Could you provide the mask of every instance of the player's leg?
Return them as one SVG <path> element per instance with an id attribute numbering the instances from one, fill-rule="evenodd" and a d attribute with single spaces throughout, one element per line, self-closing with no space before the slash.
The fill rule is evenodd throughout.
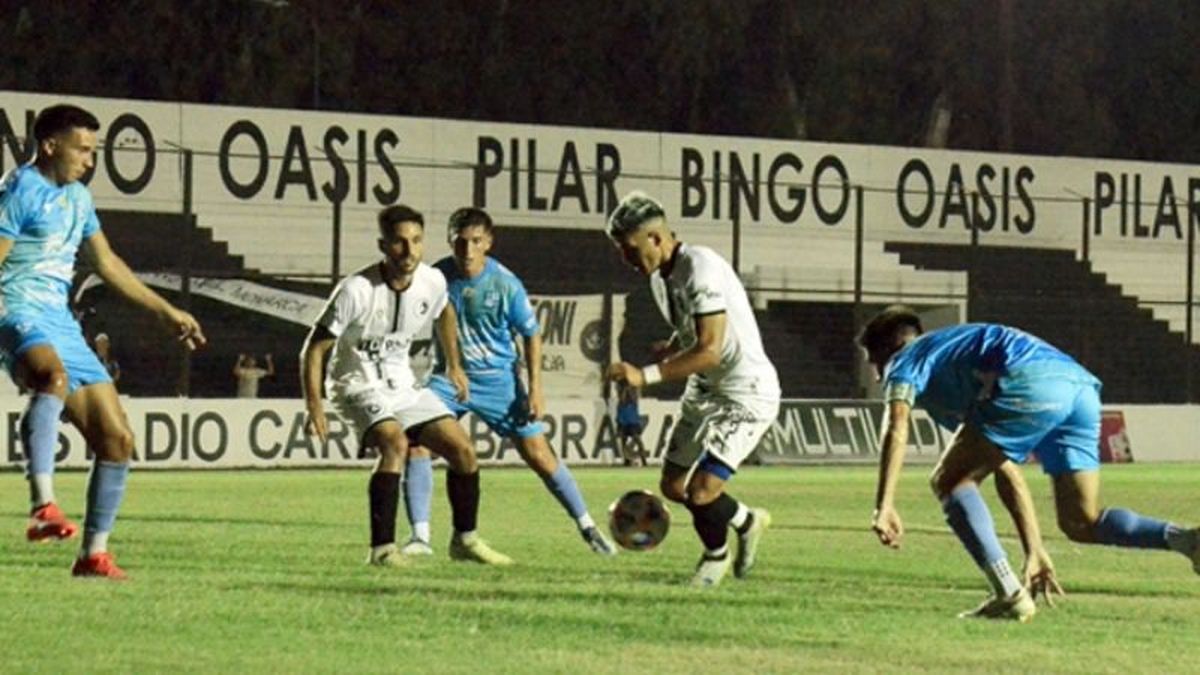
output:
<path id="1" fill-rule="evenodd" d="M 996 533 L 993 519 L 979 489 L 980 482 L 993 472 L 1009 458 L 972 423 L 966 423 L 959 428 L 930 477 L 931 488 L 941 503 L 948 524 L 987 579 L 995 596 L 975 610 L 959 615 L 964 617 L 1030 619 L 1037 610 L 1010 563 Z"/>
<path id="2" fill-rule="evenodd" d="M 1092 386 L 1082 390 L 1074 402 L 1071 414 L 1050 434 L 1038 450 L 1044 469 L 1053 479 L 1058 526 L 1070 540 L 1082 543 L 1094 543 L 1133 548 L 1174 550 L 1190 557 L 1196 570 L 1200 574 L 1200 540 L 1195 529 L 1188 530 L 1171 523 L 1118 507 L 1102 508 L 1100 504 L 1100 482 L 1098 450 L 1101 406 L 1098 393 Z"/>
<path id="3" fill-rule="evenodd" d="M 577 482 L 565 462 L 559 461 L 550 447 L 539 423 L 531 423 L 519 429 L 513 439 L 520 455 L 527 465 L 537 473 L 548 490 L 576 524 L 582 538 L 593 551 L 599 554 L 611 556 L 617 553 L 615 546 L 600 532 L 589 512 Z"/>
<path id="4" fill-rule="evenodd" d="M 115 563 L 108 549 L 109 538 L 125 493 L 134 443 L 133 435 L 119 400 L 116 388 L 111 382 L 101 382 L 77 388 L 66 400 L 67 417 L 79 430 L 95 457 L 88 481 L 84 536 L 78 558 L 72 570 L 76 576 L 99 576 L 117 579 L 125 578 L 125 574 Z"/>
<path id="5" fill-rule="evenodd" d="M 451 519 L 454 524 L 454 535 L 450 540 L 450 557 L 456 560 L 466 560 L 493 565 L 512 565 L 512 558 L 492 548 L 478 534 L 479 504 L 479 465 L 466 431 L 448 414 L 440 401 L 426 389 L 421 391 L 422 407 L 433 410 L 432 405 L 442 412 L 439 417 L 426 417 L 425 422 L 410 425 L 418 442 L 446 461 L 446 494 L 449 498 Z"/>
<path id="6" fill-rule="evenodd" d="M 399 422 L 392 417 L 375 421 L 362 436 L 362 445 L 376 449 L 378 458 L 368 484 L 370 534 L 371 546 L 368 563 L 373 565 L 395 567 L 403 565 L 403 559 L 395 545 L 395 530 L 401 479 L 408 447 L 404 431 Z"/>
<path id="7" fill-rule="evenodd" d="M 410 540 L 400 549 L 404 555 L 432 555 L 431 536 L 431 507 L 433 491 L 433 470 L 431 453 L 426 449 L 418 445 L 411 445 L 409 451 L 403 484 L 406 513 L 412 532 Z"/>
<path id="8" fill-rule="evenodd" d="M 28 347 L 18 358 L 13 377 L 32 393 L 28 406 L 21 418 L 19 431 L 27 462 L 26 475 L 30 486 L 31 516 L 26 534 L 29 541 L 45 541 L 69 539 L 77 533 L 78 527 L 66 517 L 57 504 L 53 487 L 53 480 L 60 418 L 64 408 L 68 387 L 67 373 L 53 346 L 47 342 Z"/>

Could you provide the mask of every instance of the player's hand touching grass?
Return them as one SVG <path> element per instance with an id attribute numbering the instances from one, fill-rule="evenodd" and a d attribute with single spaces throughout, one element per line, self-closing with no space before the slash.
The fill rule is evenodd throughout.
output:
<path id="1" fill-rule="evenodd" d="M 1054 595 L 1065 596 L 1065 592 L 1057 580 L 1052 560 L 1044 548 L 1027 555 L 1023 572 L 1023 582 L 1035 601 L 1042 596 L 1048 606 L 1055 607 Z"/>
<path id="2" fill-rule="evenodd" d="M 875 511 L 872 521 L 872 529 L 878 537 L 881 543 L 891 548 L 900 548 L 904 532 L 903 524 L 900 516 L 894 507 L 884 507 Z"/>

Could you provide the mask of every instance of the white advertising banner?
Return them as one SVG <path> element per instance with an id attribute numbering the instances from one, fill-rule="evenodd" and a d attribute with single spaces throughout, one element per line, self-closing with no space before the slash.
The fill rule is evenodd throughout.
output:
<path id="1" fill-rule="evenodd" d="M 194 469 L 322 467 L 370 466 L 372 457 L 359 458 L 359 446 L 350 427 L 333 412 L 329 414 L 330 437 L 324 444 L 304 433 L 304 405 L 300 400 L 268 399 L 122 399 L 135 437 L 136 468 Z M 543 418 L 549 442 L 560 458 L 572 465 L 607 465 L 619 460 L 614 425 L 602 398 L 550 400 L 550 413 Z M 513 444 L 497 437 L 472 415 L 462 420 L 483 465 L 521 464 L 521 460 Z M 2 397 L 0 403 L 5 412 L 0 420 L 0 436 L 3 446 L 0 468 L 22 468 L 24 460 L 19 431 L 19 417 L 27 402 L 22 397 Z M 664 452 L 676 405 L 647 400 L 641 409 L 646 422 L 642 440 L 657 461 Z M 84 441 L 73 426 L 64 423 L 61 427 L 57 457 L 58 467 L 83 468 L 91 465 Z"/>

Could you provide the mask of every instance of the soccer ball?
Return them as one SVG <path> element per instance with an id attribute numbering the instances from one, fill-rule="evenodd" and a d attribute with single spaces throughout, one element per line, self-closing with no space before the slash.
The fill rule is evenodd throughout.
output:
<path id="1" fill-rule="evenodd" d="M 659 545 L 667 536 L 670 524 L 670 512 L 662 500 L 647 490 L 634 490 L 626 493 L 609 506 L 609 527 L 611 535 L 618 545 L 631 551 L 647 551 Z"/>

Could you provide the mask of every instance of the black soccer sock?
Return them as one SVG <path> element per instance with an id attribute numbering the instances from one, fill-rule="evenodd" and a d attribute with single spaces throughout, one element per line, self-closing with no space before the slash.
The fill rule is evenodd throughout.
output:
<path id="1" fill-rule="evenodd" d="M 446 479 L 447 493 L 452 511 L 453 528 L 457 532 L 473 532 L 477 526 L 477 516 L 480 500 L 480 478 L 478 470 L 469 474 L 464 474 L 448 469 Z"/>
<path id="2" fill-rule="evenodd" d="M 707 550 L 717 550 L 727 545 L 729 522 L 737 512 L 738 502 L 723 492 L 717 499 L 710 503 L 702 505 L 686 504 L 693 517 L 693 523 L 699 537 Z"/>
<path id="3" fill-rule="evenodd" d="M 371 476 L 369 483 L 369 496 L 371 543 L 372 547 L 395 543 L 395 528 L 399 498 L 400 474 L 396 473 L 375 472 Z"/>

